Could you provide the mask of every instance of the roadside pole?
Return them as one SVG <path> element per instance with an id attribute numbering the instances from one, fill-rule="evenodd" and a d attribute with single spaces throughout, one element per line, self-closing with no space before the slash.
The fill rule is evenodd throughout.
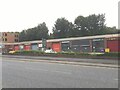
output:
<path id="1" fill-rule="evenodd" d="M 46 47 L 46 39 L 42 38 L 42 51 L 45 51 Z"/>

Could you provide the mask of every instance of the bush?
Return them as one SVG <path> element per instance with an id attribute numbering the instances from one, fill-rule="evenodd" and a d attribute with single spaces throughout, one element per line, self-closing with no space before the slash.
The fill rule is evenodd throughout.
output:
<path id="1" fill-rule="evenodd" d="M 116 53 L 118 52 L 112 52 L 114 53 L 110 52 L 112 53 L 107 53 L 96 55 L 99 56 L 104 56 L 115 57 L 119 57 L 120 56 L 120 52 Z"/>
<path id="2" fill-rule="evenodd" d="M 27 55 L 32 54 L 34 55 L 39 54 L 44 54 L 44 52 L 36 50 L 31 50 L 27 51 L 23 50 L 21 51 L 16 51 L 15 54 L 23 54 L 21 55 L 26 54 L 24 55 L 29 54 Z"/>
<path id="3" fill-rule="evenodd" d="M 117 57 L 115 58 L 119 57 L 120 53 L 120 52 L 118 53 L 88 53 L 82 52 L 84 53 L 76 52 L 65 52 L 51 53 L 46 53 L 42 51 L 36 50 L 23 51 L 25 50 L 21 51 L 17 51 L 14 53 L 12 54 L 23 55 L 37 55 L 35 56 L 39 55 L 50 56 L 65 57 L 79 57 L 77 58 L 82 57 L 87 57 L 85 58 L 94 57 Z"/>

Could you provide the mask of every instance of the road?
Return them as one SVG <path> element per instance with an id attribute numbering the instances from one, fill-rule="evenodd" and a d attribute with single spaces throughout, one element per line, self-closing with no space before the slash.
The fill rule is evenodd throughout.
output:
<path id="1" fill-rule="evenodd" d="M 110 68 L 104 67 L 88 66 L 78 65 L 62 64 L 58 63 L 42 62 L 36 62 L 22 61 L 22 59 L 18 58 L 9 58 L 3 57 L 2 60 L 2 84 L 3 88 L 117 88 L 118 86 L 118 68 Z"/>

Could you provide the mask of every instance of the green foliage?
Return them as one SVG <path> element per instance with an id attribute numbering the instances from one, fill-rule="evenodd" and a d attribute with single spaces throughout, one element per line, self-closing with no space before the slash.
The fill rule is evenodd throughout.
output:
<path id="1" fill-rule="evenodd" d="M 93 14 L 86 17 L 82 16 L 79 16 L 75 19 L 74 24 L 73 24 L 64 18 L 59 18 L 57 19 L 53 28 L 53 33 L 52 37 L 53 36 L 52 38 L 62 38 L 73 37 L 88 36 L 98 35 L 111 34 L 119 33 L 120 31 L 119 29 L 118 31 L 115 27 L 111 28 L 106 26 L 105 23 L 105 14 L 99 14 L 97 15 Z"/>
<path id="2" fill-rule="evenodd" d="M 82 57 L 87 58 L 102 58 L 100 57 L 105 58 L 103 57 L 110 58 L 119 58 L 120 56 L 120 52 L 116 53 L 100 53 L 102 54 L 98 53 L 92 53 L 92 54 L 85 52 L 87 53 L 73 52 L 65 52 L 51 53 L 46 53 L 42 51 L 35 50 L 32 50 L 28 51 L 17 51 L 14 53 L 10 55 L 15 55 L 13 54 L 18 55 L 24 55 L 37 56 L 49 56 L 53 57 L 51 56 L 64 57 L 71 57 L 75 58 L 73 57 L 80 58 Z"/>
<path id="3" fill-rule="evenodd" d="M 118 29 L 115 28 L 117 27 L 106 27 L 105 32 L 108 34 L 113 34 L 120 33 L 120 30 Z"/>
<path id="4" fill-rule="evenodd" d="M 107 27 L 105 24 L 105 14 L 99 14 L 97 15 L 93 14 L 85 17 L 83 16 L 79 16 L 75 18 L 74 23 L 70 22 L 65 18 L 58 18 L 55 22 L 54 26 L 52 30 L 53 30 L 53 33 L 48 34 L 48 30 L 49 31 L 45 23 L 46 22 L 44 22 L 33 28 L 28 28 L 30 29 L 24 30 L 22 31 L 19 36 L 20 40 L 20 41 L 24 41 L 41 40 L 42 38 L 46 39 L 63 38 L 75 37 L 90 36 L 96 35 L 113 34 L 120 33 L 120 30 L 117 30 L 116 27 Z"/>
<path id="5" fill-rule="evenodd" d="M 28 41 L 37 40 L 41 40 L 43 38 L 47 39 L 49 37 L 48 32 L 49 31 L 44 21 L 41 25 L 40 23 L 37 27 L 26 29 L 28 30 L 23 30 L 20 34 L 19 39 L 20 37 L 20 41 Z"/>
<path id="6" fill-rule="evenodd" d="M 55 24 L 53 28 L 53 34 L 54 38 L 63 38 L 70 37 L 71 33 L 70 31 L 72 30 L 73 26 L 73 24 L 64 18 L 58 18 L 55 23 Z"/>
<path id="7" fill-rule="evenodd" d="M 32 54 L 33 55 L 40 54 L 44 54 L 44 52 L 42 51 L 35 50 L 31 50 L 27 51 L 23 50 L 21 51 L 17 51 L 13 54 L 23 54 L 21 55 L 25 54 L 26 56 L 26 54 L 31 55 Z"/>
<path id="8" fill-rule="evenodd" d="M 116 57 L 120 57 L 120 52 L 116 53 L 118 52 L 112 52 L 114 53 L 109 53 L 99 54 L 96 56 L 103 56 Z"/>
<path id="9" fill-rule="evenodd" d="M 105 24 L 104 25 L 105 19 L 105 15 L 101 14 L 100 16 L 100 14 L 98 15 L 92 14 L 94 15 L 89 15 L 88 17 L 78 16 L 75 20 L 74 22 L 76 26 L 76 30 L 80 33 L 75 33 L 79 35 L 77 36 L 82 36 L 95 35 L 104 34 Z"/>
<path id="10" fill-rule="evenodd" d="M 59 55 L 63 55 L 70 56 L 68 55 L 73 56 L 78 56 L 76 57 L 83 56 L 90 56 L 90 54 L 86 53 L 74 52 L 60 52 L 55 54 Z"/>

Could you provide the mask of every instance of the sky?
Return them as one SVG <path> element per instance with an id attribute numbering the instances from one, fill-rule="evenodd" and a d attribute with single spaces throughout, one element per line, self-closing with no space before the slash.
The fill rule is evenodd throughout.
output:
<path id="1" fill-rule="evenodd" d="M 75 18 L 80 15 L 85 16 L 85 17 L 90 15 L 93 14 L 97 14 L 95 15 L 101 14 L 105 14 L 106 21 L 105 24 L 110 27 L 116 26 L 118 29 L 118 3 L 120 0 L 0 0 L 0 32 L 20 32 L 23 30 L 30 28 L 32 28 L 43 22 L 45 22 L 50 32 L 52 32 L 52 27 L 54 26 L 55 22 L 58 18 L 64 17 L 69 21 L 74 23 Z"/>

